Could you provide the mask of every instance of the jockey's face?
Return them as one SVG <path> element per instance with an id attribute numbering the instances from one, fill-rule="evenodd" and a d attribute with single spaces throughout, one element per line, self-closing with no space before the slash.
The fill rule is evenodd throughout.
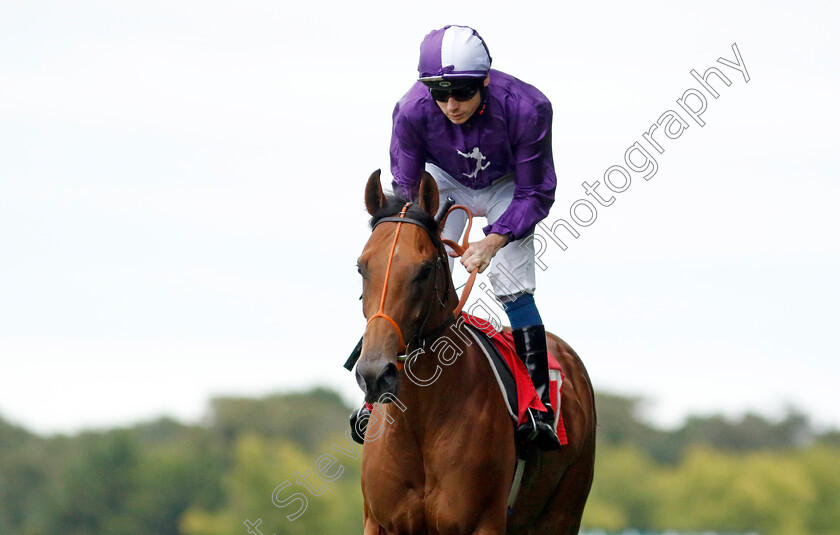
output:
<path id="1" fill-rule="evenodd" d="M 477 92 L 472 98 L 466 101 L 459 101 L 450 95 L 446 102 L 435 101 L 441 110 L 453 124 L 463 124 L 468 121 L 478 108 L 481 102 L 481 92 Z M 487 87 L 489 83 L 489 75 L 484 81 L 484 86 Z"/>

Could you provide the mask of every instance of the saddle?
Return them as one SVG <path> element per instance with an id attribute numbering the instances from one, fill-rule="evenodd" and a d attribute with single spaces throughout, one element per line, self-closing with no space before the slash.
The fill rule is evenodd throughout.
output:
<path id="1" fill-rule="evenodd" d="M 538 396 L 525 366 L 516 354 L 512 333 L 497 330 L 487 321 L 462 312 L 465 325 L 490 365 L 508 409 L 512 421 L 517 425 L 524 423 L 527 419 L 528 408 L 544 411 L 545 407 Z M 555 414 L 555 429 L 561 445 L 569 444 L 560 408 L 560 403 L 564 374 L 556 358 L 548 352 L 551 403 Z"/>

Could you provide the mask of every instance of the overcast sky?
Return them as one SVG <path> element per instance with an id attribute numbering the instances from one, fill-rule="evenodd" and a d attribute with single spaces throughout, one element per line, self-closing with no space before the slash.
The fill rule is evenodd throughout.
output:
<path id="1" fill-rule="evenodd" d="M 496 67 L 540 88 L 553 103 L 557 200 L 546 222 L 567 219 L 573 202 L 586 196 L 581 183 L 600 180 L 668 109 L 685 114 L 676 102 L 688 89 L 704 90 L 689 72 L 718 66 L 732 85 L 713 79 L 719 98 L 707 97 L 707 110 L 676 139 L 664 139 L 651 180 L 634 173 L 630 185 L 562 250 L 551 242 L 541 258 L 548 269 L 538 274 L 537 302 L 548 329 L 565 338 L 585 360 L 597 390 L 645 397 L 652 422 L 675 426 L 686 413 L 738 415 L 750 410 L 776 418 L 788 404 L 805 411 L 820 425 L 840 427 L 838 326 L 840 293 L 838 110 L 838 6 L 829 2 L 679 2 L 413 3 L 154 1 L 87 2 L 3 1 L 0 13 L 0 416 L 43 434 L 128 424 L 165 415 L 197 422 L 213 395 L 256 395 L 327 384 L 355 405 L 363 398 L 351 375 L 340 367 L 364 328 L 355 263 L 369 233 L 362 199 L 365 180 L 378 167 L 390 182 L 388 151 L 392 107 L 415 79 L 419 43 L 428 31 L 449 24 L 471 24 L 487 41 Z M 750 79 L 717 58 L 735 62 L 735 42 Z"/>

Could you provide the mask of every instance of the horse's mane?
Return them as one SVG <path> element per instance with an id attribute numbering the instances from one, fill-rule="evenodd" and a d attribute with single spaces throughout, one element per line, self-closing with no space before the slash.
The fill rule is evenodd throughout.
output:
<path id="1" fill-rule="evenodd" d="M 429 216 L 425 211 L 420 208 L 419 203 L 414 202 L 406 212 L 406 216 L 418 221 L 424 225 L 430 232 L 430 238 L 437 248 L 440 244 L 440 237 L 439 224 L 434 217 Z M 387 200 L 386 204 L 371 217 L 370 222 L 371 229 L 373 229 L 380 220 L 386 217 L 397 216 L 401 211 L 407 201 L 399 196 L 389 196 Z"/>

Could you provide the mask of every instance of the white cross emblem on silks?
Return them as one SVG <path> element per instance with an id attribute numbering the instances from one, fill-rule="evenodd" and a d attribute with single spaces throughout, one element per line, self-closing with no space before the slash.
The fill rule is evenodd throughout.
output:
<path id="1" fill-rule="evenodd" d="M 481 153 L 479 148 L 475 146 L 470 153 L 464 153 L 456 149 L 459 155 L 468 158 L 476 160 L 476 166 L 475 170 L 471 173 L 461 173 L 468 178 L 476 178 L 479 172 L 484 170 L 491 164 L 488 160 L 486 164 L 482 165 L 482 161 L 486 160 L 486 157 Z"/>

